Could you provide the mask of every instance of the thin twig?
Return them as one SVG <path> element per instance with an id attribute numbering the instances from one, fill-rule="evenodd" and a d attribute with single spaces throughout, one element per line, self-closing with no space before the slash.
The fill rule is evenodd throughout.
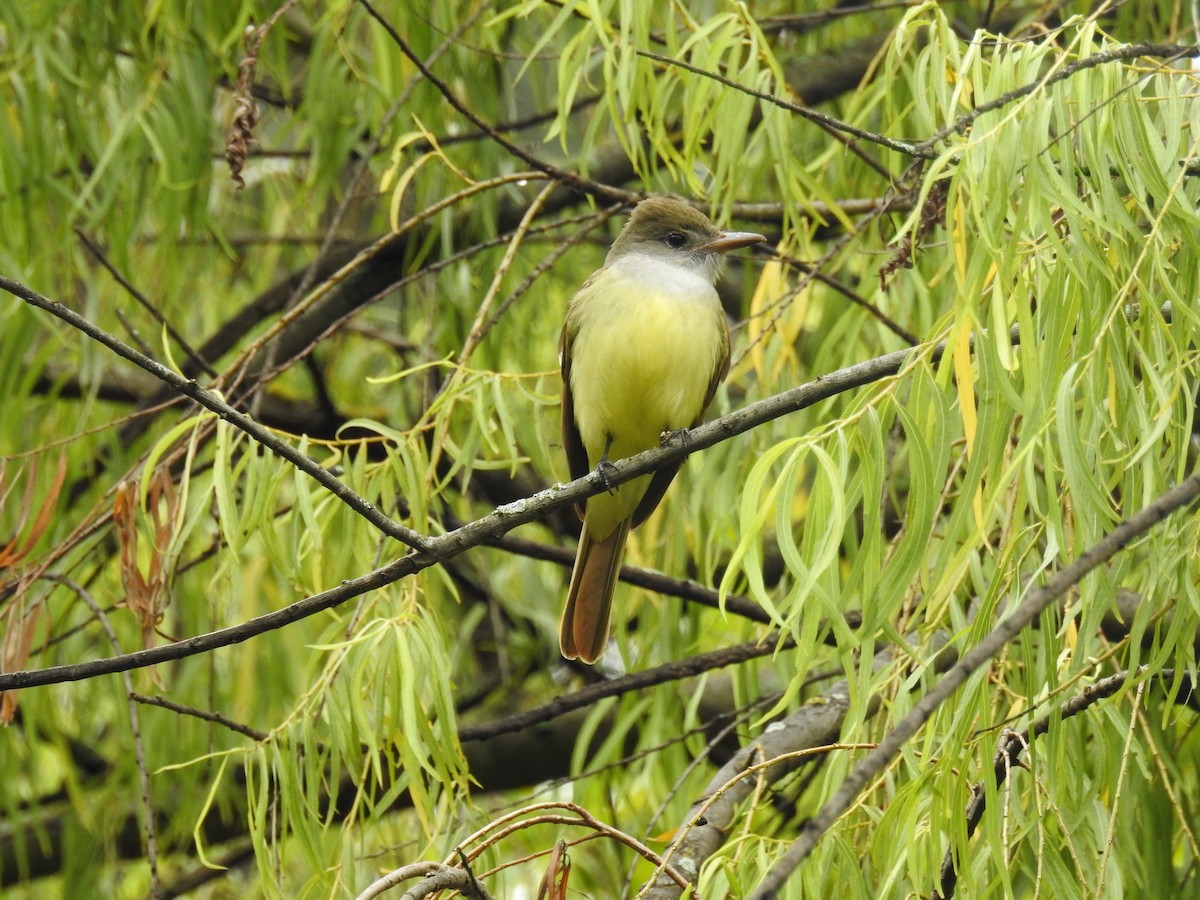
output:
<path id="1" fill-rule="evenodd" d="M 1140 57 L 1165 57 L 1168 61 L 1196 55 L 1200 50 L 1198 46 L 1139 43 L 1116 47 L 1095 54 L 1065 66 L 1061 69 L 1026 85 L 1007 92 L 974 108 L 928 138 L 913 147 L 925 158 L 933 159 L 932 156 L 924 156 L 936 144 L 955 132 L 961 133 L 979 117 L 1032 93 L 1073 76 L 1081 71 L 1116 61 Z"/>
<path id="2" fill-rule="evenodd" d="M 588 707 L 602 699 L 621 695 L 671 681 L 681 680 L 715 669 L 737 664 L 774 653 L 794 645 L 794 640 L 789 637 L 779 641 L 773 640 L 753 641 L 701 654 L 685 659 L 589 685 L 569 695 L 557 697 L 549 703 L 496 721 L 459 728 L 459 739 L 462 743 L 490 739 L 502 734 L 521 731 L 577 709 Z"/>
<path id="3" fill-rule="evenodd" d="M 538 824 L 555 824 L 587 827 L 601 835 L 617 841 L 629 847 L 650 862 L 681 889 L 685 889 L 689 886 L 682 874 L 665 859 L 632 836 L 600 820 L 582 806 L 568 801 L 551 801 L 529 805 L 498 818 L 480 828 L 460 844 L 460 848 L 470 848 L 466 855 L 473 860 L 486 850 L 513 834 Z M 542 810 L 565 809 L 575 814 L 578 818 L 556 814 L 543 814 L 525 818 Z M 700 894 L 693 892 L 692 897 L 700 900 Z M 447 858 L 446 865 L 452 861 Z"/>
<path id="4" fill-rule="evenodd" d="M 617 203 L 601 209 L 587 220 L 581 228 L 564 240 L 556 244 L 546 256 L 541 260 L 497 307 L 496 311 L 481 328 L 481 336 L 490 331 L 514 302 L 526 293 L 537 279 L 548 270 L 567 252 L 576 245 L 586 240 L 593 230 L 604 224 L 607 220 L 625 207 L 625 203 Z"/>
<path id="5" fill-rule="evenodd" d="M 77 226 L 73 229 L 86 248 L 110 274 L 116 282 L 164 328 L 170 338 L 176 342 L 192 362 L 195 367 L 211 377 L 215 377 L 217 373 L 209 364 L 174 327 L 161 312 L 148 298 L 123 276 L 121 272 L 113 265 L 97 242 L 92 239 L 81 227 Z"/>
<path id="6" fill-rule="evenodd" d="M 425 540 L 419 533 L 392 520 L 349 488 L 327 469 L 273 434 L 250 417 L 233 408 L 218 395 L 201 387 L 192 379 L 186 378 L 126 344 L 59 302 L 51 300 L 8 278 L 0 275 L 0 288 L 36 307 L 50 313 L 153 375 L 179 393 L 190 398 L 241 430 L 256 441 L 315 480 L 348 506 L 382 531 L 412 548 L 424 548 Z"/>
<path id="7" fill-rule="evenodd" d="M 130 719 L 130 725 L 140 789 L 140 796 L 144 818 L 143 827 L 146 843 L 146 858 L 151 884 L 150 895 L 153 899 L 159 896 L 161 888 L 157 863 L 157 842 L 154 821 L 155 815 L 151 792 L 149 771 L 140 727 L 140 723 L 131 674 L 126 670 L 122 675 Z M 84 587 L 69 577 L 48 573 L 43 577 L 64 585 L 76 594 L 89 608 L 99 621 L 115 653 L 120 654 L 121 646 L 115 630 L 105 612 Z"/>
<path id="8" fill-rule="evenodd" d="M 394 27 L 366 0 L 358 1 L 381 26 L 401 51 L 460 114 L 489 136 L 491 140 L 522 161 L 565 185 L 586 193 L 632 204 L 642 199 L 642 195 L 587 179 L 577 173 L 553 166 L 507 138 L 467 106 L 418 56 Z"/>
<path id="9" fill-rule="evenodd" d="M 557 186 L 551 182 L 546 184 L 524 211 L 521 219 L 508 242 L 503 256 L 493 272 L 492 280 L 477 310 L 466 340 L 459 354 L 457 362 L 458 367 L 465 366 L 474 350 L 482 340 L 485 333 L 484 327 L 488 314 L 503 281 L 527 235 L 534 219 L 538 216 L 543 206 Z"/>
<path id="10" fill-rule="evenodd" d="M 680 68 L 697 75 L 714 80 L 723 85 L 798 115 L 814 123 L 888 148 L 905 155 L 917 158 L 934 159 L 939 155 L 931 149 L 907 142 L 895 140 L 884 135 L 867 131 L 798 103 L 793 102 L 739 83 L 718 73 L 675 59 L 645 50 L 639 49 L 636 54 L 667 66 Z"/>
<path id="11" fill-rule="evenodd" d="M 410 79 L 380 121 L 349 179 L 349 184 L 326 229 L 324 239 L 284 306 L 287 311 L 305 296 L 316 279 L 320 268 L 333 246 L 345 215 L 357 198 L 358 187 L 370 172 L 372 159 L 380 149 L 393 121 L 406 106 L 420 79 L 415 77 Z M 456 27 L 430 55 L 426 61 L 426 66 L 432 66 L 453 46 L 455 42 L 483 13 L 483 7 L 476 10 Z M 253 395 L 257 401 L 261 396 L 260 391 L 269 381 L 260 375 L 254 385 L 245 392 L 245 396 Z"/>
<path id="12" fill-rule="evenodd" d="M 217 713 L 179 704 L 162 697 L 145 695 L 135 692 L 129 696 L 135 701 L 142 704 L 155 706 L 175 712 L 215 723 L 259 742 L 266 741 L 271 735 L 235 721 Z"/>
<path id="13" fill-rule="evenodd" d="M 778 258 L 785 263 L 794 267 L 805 273 L 815 280 L 829 287 L 863 309 L 910 346 L 917 346 L 920 342 L 916 335 L 909 331 L 860 294 L 823 272 L 818 265 L 810 264 L 796 258 L 780 254 Z"/>
<path id="14" fill-rule="evenodd" d="M 625 583 L 645 588 L 661 595 L 671 596 L 763 624 L 772 624 L 771 615 L 756 602 L 742 595 L 722 595 L 720 591 L 687 579 L 672 577 L 659 572 L 625 563 L 620 569 L 619 578 Z M 576 550 L 531 540 L 507 533 L 488 542 L 488 546 L 533 559 L 552 562 L 567 568 L 574 566 Z M 851 627 L 858 627 L 858 613 L 851 611 L 846 614 Z M 450 528 L 458 528 L 462 523 L 450 517 L 443 521 Z"/>

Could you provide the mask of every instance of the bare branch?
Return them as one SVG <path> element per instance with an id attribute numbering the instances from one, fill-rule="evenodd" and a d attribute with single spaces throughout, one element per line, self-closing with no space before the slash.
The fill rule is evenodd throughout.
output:
<path id="1" fill-rule="evenodd" d="M 238 643 L 337 606 L 350 599 L 447 560 L 532 521 L 736 435 L 850 389 L 896 374 L 915 351 L 906 348 L 844 369 L 753 404 L 692 430 L 685 440 L 677 434 L 669 444 L 610 465 L 603 480 L 594 473 L 565 485 L 558 485 L 499 508 L 487 516 L 436 537 L 415 536 L 413 540 L 424 548 L 333 588 L 235 626 L 121 656 L 35 670 L 0 674 L 0 690 L 79 680 L 183 658 Z M 195 384 L 136 352 L 65 308 L 0 275 L 0 287 L 22 297 L 31 296 L 57 315 L 80 323 L 81 330 L 122 348 L 127 359 L 145 360 L 152 372 L 162 371 L 167 382 L 178 385 L 182 392 L 245 423 L 252 437 L 264 431 L 258 425 Z M 289 455 L 307 459 L 283 443 Z M 342 485 L 324 470 L 317 467 L 328 478 Z M 267 433 L 274 445 L 280 443 Z"/>
<path id="2" fill-rule="evenodd" d="M 335 496 L 386 534 L 413 548 L 424 547 L 424 539 L 420 534 L 392 520 L 354 492 L 328 470 L 225 402 L 221 397 L 134 349 L 59 302 L 51 300 L 8 278 L 0 275 L 0 288 L 36 307 L 50 313 L 156 377 L 178 393 L 190 398 L 240 429 L 255 440 L 311 477 Z"/>
<path id="3" fill-rule="evenodd" d="M 129 695 L 132 700 L 145 705 L 155 706 L 178 713 L 218 724 L 235 732 L 259 742 L 267 740 L 271 735 L 241 723 L 220 714 L 176 703 L 163 697 L 146 695 L 134 692 Z"/>
<path id="4" fill-rule="evenodd" d="M 146 845 L 146 858 L 151 886 L 151 897 L 157 897 L 160 889 L 157 842 L 155 826 L 155 811 L 151 794 L 149 774 L 137 705 L 134 700 L 132 678 L 128 672 L 123 672 L 122 677 L 127 700 L 131 733 L 140 788 L 140 799 L 144 814 L 143 829 Z M 121 648 L 116 632 L 104 611 L 84 587 L 70 578 L 52 575 L 47 577 L 64 585 L 74 592 L 89 608 L 98 619 L 114 651 L 119 653 Z"/>
<path id="5" fill-rule="evenodd" d="M 1193 45 L 1174 45 L 1151 43 L 1138 43 L 1113 48 L 1076 61 L 1038 80 L 1008 92 L 976 107 L 916 146 L 923 151 L 927 151 L 934 145 L 953 133 L 962 132 L 981 116 L 1011 103 L 1016 100 L 1063 80 L 1067 79 L 1082 71 L 1112 62 L 1141 57 L 1165 57 L 1168 61 L 1197 55 L 1200 47 Z"/>
<path id="6" fill-rule="evenodd" d="M 459 728 L 459 739 L 463 742 L 486 740 L 500 734 L 523 730 L 574 710 L 592 705 L 601 699 L 620 695 L 671 681 L 684 679 L 710 670 L 740 663 L 786 649 L 794 643 L 789 637 L 781 642 L 768 637 L 761 641 L 753 641 L 707 653 L 593 684 L 566 696 L 561 696 L 545 705 L 496 721 Z"/>
<path id="7" fill-rule="evenodd" d="M 674 841 L 664 856 L 694 882 L 704 862 L 722 846 L 730 833 L 742 803 L 764 784 L 772 785 L 825 752 L 822 748 L 833 745 L 839 735 L 851 701 L 849 680 L 843 678 L 813 700 L 771 725 L 730 759 L 712 778 L 688 811 Z M 643 895 L 647 900 L 675 900 L 682 893 L 672 881 L 659 873 Z M 872 661 L 872 671 L 880 671 L 896 657 L 896 646 L 887 646 L 877 652 Z M 955 659 L 952 647 L 934 655 L 933 667 L 940 671 L 949 667 Z M 868 704 L 868 715 L 878 709 L 879 697 L 871 697 Z M 946 634 L 938 633 L 933 641 L 940 647 L 946 644 Z"/>
<path id="8" fill-rule="evenodd" d="M 546 173 L 561 184 L 589 194 L 632 204 L 643 198 L 642 194 L 623 190 L 585 178 L 577 173 L 553 166 L 507 138 L 473 111 L 421 60 L 395 28 L 366 0 L 358 1 L 383 28 L 401 51 L 441 93 L 451 105 L 477 128 L 486 133 L 490 139 L 511 154 L 539 171 Z"/>
<path id="9" fill-rule="evenodd" d="M 808 107 L 741 84 L 718 73 L 710 71 L 683 61 L 640 49 L 637 54 L 666 66 L 678 67 L 697 75 L 712 79 L 726 86 L 793 113 L 831 130 L 847 134 L 888 148 L 907 156 L 918 158 L 935 159 L 938 154 L 932 150 L 907 142 L 899 141 L 881 134 L 870 132 Z"/>
<path id="10" fill-rule="evenodd" d="M 389 873 L 371 884 L 357 896 L 357 900 L 372 900 L 391 888 L 413 878 L 420 877 L 422 881 L 405 892 L 400 900 L 418 900 L 442 890 L 456 890 L 472 900 L 491 900 L 491 896 L 467 870 L 433 862 L 421 862 L 404 866 Z"/>

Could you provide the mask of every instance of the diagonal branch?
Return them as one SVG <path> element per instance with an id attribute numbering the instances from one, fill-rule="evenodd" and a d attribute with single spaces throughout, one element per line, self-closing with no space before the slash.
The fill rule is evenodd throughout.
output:
<path id="1" fill-rule="evenodd" d="M 513 529 L 664 466 L 684 459 L 687 455 L 848 390 L 897 374 L 916 350 L 904 349 L 846 368 L 752 404 L 691 431 L 685 438 L 675 434 L 667 444 L 610 465 L 603 480 L 595 472 L 564 485 L 557 485 L 527 498 L 500 507 L 487 516 L 438 536 L 428 537 L 413 533 L 413 542 L 422 548 L 370 572 L 285 607 L 236 625 L 179 641 L 119 656 L 33 670 L 0 674 L 0 691 L 84 679 L 191 656 L 238 643 L 335 607 L 348 600 L 448 560 L 476 546 L 490 542 Z M 20 297 L 34 297 L 41 305 L 110 346 L 119 345 L 125 358 L 146 361 L 151 372 L 163 372 L 165 380 L 239 426 L 256 438 L 261 432 L 275 444 L 281 443 L 249 419 L 194 383 L 129 348 L 74 313 L 0 275 L 0 287 Z M 281 444 L 290 456 L 315 465 L 288 445 Z M 342 483 L 317 466 L 322 476 L 348 491 Z M 932 349 L 940 355 L 942 344 Z M 374 515 L 383 516 L 368 505 Z"/>
<path id="2" fill-rule="evenodd" d="M 565 696 L 558 696 L 549 703 L 494 721 L 459 728 L 459 740 L 463 742 L 487 740 L 500 734 L 520 731 L 553 719 L 572 710 L 585 708 L 605 698 L 618 696 L 671 681 L 686 679 L 710 670 L 740 663 L 791 648 L 795 641 L 789 637 L 779 640 L 768 637 L 760 641 L 752 641 L 706 653 L 595 683 Z"/>
<path id="3" fill-rule="evenodd" d="M 643 195 L 587 179 L 575 172 L 556 167 L 527 151 L 506 137 L 467 106 L 424 62 L 413 50 L 395 28 L 366 0 L 358 0 L 368 13 L 380 24 L 401 51 L 456 110 L 496 143 L 512 155 L 564 185 L 585 193 L 631 204 L 636 203 Z"/>
<path id="4" fill-rule="evenodd" d="M 898 374 L 915 355 L 925 350 L 935 362 L 945 352 L 945 341 L 930 347 L 907 348 L 852 365 L 734 411 L 682 435 L 674 435 L 664 445 L 609 465 L 603 480 L 595 472 L 564 485 L 558 485 L 498 508 L 488 515 L 435 537 L 423 536 L 391 521 L 325 470 L 198 385 L 137 352 L 68 309 L 1 275 L 0 288 L 64 319 L 237 425 L 257 440 L 263 434 L 266 445 L 302 469 L 324 484 L 329 480 L 336 496 L 347 494 L 369 511 L 371 520 L 382 518 L 381 530 L 402 529 L 417 550 L 382 567 L 290 605 L 239 624 L 172 643 L 117 656 L 35 670 L 0 673 L 0 691 L 84 679 L 196 655 L 241 642 L 340 605 L 346 601 L 453 558 L 474 547 L 494 541 L 515 528 L 582 501 L 605 490 L 678 461 L 693 453 L 846 391 Z M 1020 339 L 1015 325 L 1008 336 L 1015 345 Z M 1135 319 L 1139 308 L 1130 305 L 1125 314 Z M 1170 304 L 1162 307 L 1163 317 L 1170 317 Z"/>
<path id="5" fill-rule="evenodd" d="M 1052 720 L 1063 720 L 1079 714 L 1092 705 L 1117 693 L 1131 677 L 1149 672 L 1149 668 L 1144 666 L 1136 671 L 1123 671 L 1099 680 L 1065 702 L 1060 709 L 1037 720 L 1028 728 L 1020 732 L 1007 729 L 1003 732 L 994 758 L 993 769 L 994 784 L 998 788 L 1003 785 L 1013 767 L 1020 765 L 1020 755 L 1037 738 L 1046 734 Z M 966 812 L 966 835 L 968 840 L 972 837 L 987 807 L 987 794 L 982 781 L 971 786 L 971 797 Z M 940 891 L 933 894 L 933 900 L 948 900 L 954 895 L 957 883 L 954 848 L 950 846 L 944 858 L 940 875 Z M 1190 695 L 1192 682 L 1190 676 L 1185 675 L 1174 696 Z M 1163 669 L 1155 675 L 1163 683 L 1172 681 L 1177 674 L 1174 669 Z"/>
<path id="6" fill-rule="evenodd" d="M 704 864 L 729 838 L 742 805 L 765 786 L 771 786 L 806 764 L 824 756 L 827 748 L 837 741 L 852 700 L 849 679 L 841 679 L 814 699 L 774 723 L 740 750 L 716 772 L 682 819 L 682 825 L 664 856 L 695 883 Z M 656 872 L 653 879 L 638 896 L 647 900 L 676 900 L 682 895 L 680 889 L 660 872 Z M 948 646 L 945 631 L 934 635 L 934 643 L 939 649 L 930 668 L 941 672 L 955 661 L 954 647 Z M 878 672 L 893 662 L 899 650 L 894 644 L 878 649 L 871 662 L 872 670 Z M 867 715 L 874 715 L 881 699 L 877 694 L 868 700 Z"/>
<path id="7" fill-rule="evenodd" d="M 425 546 L 425 538 L 417 532 L 392 520 L 353 491 L 324 467 L 272 433 L 247 415 L 233 408 L 217 394 L 203 388 L 192 379 L 183 376 L 121 341 L 61 303 L 43 296 L 15 281 L 0 275 L 0 288 L 36 307 L 52 314 L 99 343 L 153 375 L 178 393 L 199 403 L 311 477 L 344 503 L 385 533 L 410 547 L 421 548 Z"/>
<path id="8" fill-rule="evenodd" d="M 940 706 L 977 670 L 1019 634 L 1058 598 L 1094 569 L 1112 557 L 1133 540 L 1145 534 L 1174 512 L 1200 496 L 1200 472 L 1196 472 L 1121 523 L 1091 547 L 1034 590 L 977 644 L 969 649 L 945 675 L 880 742 L 847 777 L 840 788 L 805 826 L 800 835 L 774 864 L 751 896 L 752 900 L 767 900 L 774 897 L 795 870 L 812 851 L 822 836 L 849 807 L 869 782 L 882 772 L 907 741 L 913 737 Z"/>
<path id="9" fill-rule="evenodd" d="M 928 151 L 936 144 L 955 132 L 962 132 L 981 116 L 1011 103 L 1038 90 L 1074 76 L 1082 71 L 1112 62 L 1143 57 L 1163 57 L 1170 61 L 1185 57 L 1195 56 L 1200 50 L 1198 46 L 1149 43 L 1138 43 L 1115 47 L 1092 55 L 1065 66 L 1061 69 L 1026 85 L 1007 92 L 974 108 L 916 146 L 920 151 Z"/>
<path id="10" fill-rule="evenodd" d="M 891 138 L 885 135 L 867 131 L 812 108 L 742 84 L 723 75 L 683 61 L 638 48 L 637 54 L 665 66 L 677 67 L 694 74 L 714 80 L 723 85 L 790 112 L 832 131 L 843 133 L 887 148 L 907 156 L 933 160 L 939 155 L 927 147 Z"/>

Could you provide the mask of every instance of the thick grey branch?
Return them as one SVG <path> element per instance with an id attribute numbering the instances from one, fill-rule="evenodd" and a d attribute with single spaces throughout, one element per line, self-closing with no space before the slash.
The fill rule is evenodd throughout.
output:
<path id="1" fill-rule="evenodd" d="M 370 900 L 381 895 L 389 889 L 415 877 L 422 877 L 421 882 L 406 891 L 400 900 L 415 900 L 426 897 L 443 890 L 457 890 L 473 900 L 491 900 L 491 896 L 466 870 L 432 862 L 423 862 L 405 866 L 391 872 L 379 879 L 358 895 L 357 900 Z"/>
<path id="2" fill-rule="evenodd" d="M 0 691 L 89 678 L 191 656 L 237 643 L 337 606 L 343 602 L 450 559 L 532 521 L 656 469 L 757 426 L 856 387 L 896 374 L 914 351 L 906 349 L 843 369 L 751 405 L 691 431 L 685 440 L 676 435 L 669 444 L 613 464 L 602 481 L 594 472 L 569 484 L 554 486 L 526 499 L 502 506 L 483 518 L 436 537 L 415 536 L 412 540 L 423 548 L 364 575 L 344 581 L 340 585 L 244 623 L 179 641 L 119 656 L 29 671 L 0 673 Z M 261 427 L 194 383 L 119 342 L 74 313 L 0 275 L 0 287 L 24 299 L 37 298 L 35 304 L 78 320 L 78 327 L 109 346 L 110 341 L 141 360 L 188 396 L 226 411 L 226 418 L 244 421 L 256 439 Z M 288 445 L 283 445 L 290 454 L 316 466 Z M 333 477 L 317 466 L 323 476 Z"/>
<path id="3" fill-rule="evenodd" d="M 770 786 L 820 755 L 803 753 L 836 742 L 851 701 L 849 682 L 845 678 L 833 685 L 823 694 L 767 728 L 759 737 L 745 746 L 716 773 L 685 816 L 677 837 L 663 857 L 694 884 L 704 862 L 719 850 L 732 829 L 743 803 L 758 789 L 759 782 Z M 660 872 L 645 895 L 646 900 L 675 900 L 681 896 L 681 888 Z M 872 662 L 872 671 L 879 671 L 893 660 L 897 648 L 888 645 L 877 652 Z M 942 672 L 954 662 L 954 653 L 949 649 L 934 656 L 934 668 Z M 768 763 L 773 759 L 781 760 L 753 776 L 747 775 L 750 768 L 760 763 Z M 871 697 L 867 711 L 873 715 L 878 708 L 879 697 Z M 947 638 L 940 632 L 935 638 L 935 645 L 943 646 Z"/>
<path id="4" fill-rule="evenodd" d="M 714 775 L 698 799 L 689 809 L 676 839 L 664 855 L 694 885 L 705 861 L 718 851 L 733 827 L 742 804 L 763 784 L 772 784 L 814 759 L 817 755 L 796 755 L 803 751 L 831 744 L 837 740 L 850 703 L 849 683 L 844 679 L 835 684 L 818 699 L 806 704 L 779 722 L 771 725 L 755 740 L 747 744 Z M 661 873 L 645 895 L 646 900 L 676 900 L 683 893 L 678 885 Z M 747 771 L 756 764 L 791 755 L 756 775 L 747 775 Z M 887 647 L 875 655 L 874 666 L 881 667 L 892 659 L 893 648 Z"/>

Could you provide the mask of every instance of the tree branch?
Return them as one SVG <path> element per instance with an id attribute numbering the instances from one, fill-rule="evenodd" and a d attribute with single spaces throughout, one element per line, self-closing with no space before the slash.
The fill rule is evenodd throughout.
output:
<path id="1" fill-rule="evenodd" d="M 1123 687 L 1132 675 L 1143 674 L 1151 670 L 1144 665 L 1135 672 L 1123 671 L 1099 680 L 1063 704 L 1058 711 L 1039 718 L 1032 726 L 1020 732 L 1006 729 L 1002 735 L 994 758 L 993 769 L 994 783 L 997 789 L 1004 784 L 1010 771 L 1019 764 L 1021 753 L 1037 738 L 1047 733 L 1052 720 L 1070 718 L 1103 699 L 1110 697 Z M 968 841 L 974 833 L 986 809 L 986 792 L 982 781 L 972 785 L 972 797 L 967 806 L 966 836 Z M 941 869 L 940 892 L 933 893 L 933 900 L 950 900 L 956 890 L 957 874 L 954 858 L 954 847 L 947 848 Z M 1165 669 L 1157 673 L 1157 678 L 1164 682 L 1174 680 L 1176 672 L 1172 669 Z M 1185 674 L 1178 693 L 1191 693 L 1191 678 Z"/>
<path id="2" fill-rule="evenodd" d="M 469 108 L 424 62 L 412 49 L 394 27 L 366 0 L 359 0 L 360 5 L 380 24 L 401 51 L 457 111 L 509 153 L 564 185 L 588 194 L 631 204 L 638 202 L 645 195 L 614 188 L 609 185 L 587 179 L 575 172 L 555 167 L 511 141 Z"/>
<path id="3" fill-rule="evenodd" d="M 1041 587 L 1036 589 L 976 645 L 970 648 L 946 674 L 881 741 L 848 776 L 840 788 L 805 826 L 800 835 L 772 867 L 751 896 L 751 900 L 767 900 L 774 897 L 795 870 L 811 852 L 820 838 L 848 808 L 871 779 L 875 778 L 933 714 L 971 675 L 1021 632 L 1053 602 L 1095 568 L 1162 521 L 1170 514 L 1200 496 L 1200 476 L 1200 471 L 1164 493 L 1115 528 L 1093 546 L 1060 570 Z"/>
<path id="4" fill-rule="evenodd" d="M 414 533 L 413 540 L 424 547 L 375 570 L 290 605 L 239 624 L 176 642 L 119 656 L 41 669 L 0 674 L 0 691 L 89 678 L 191 656 L 238 643 L 337 606 L 350 599 L 457 556 L 467 550 L 490 541 L 515 528 L 692 454 L 757 426 L 849 390 L 897 373 L 915 351 L 908 348 L 851 366 L 750 405 L 690 431 L 685 438 L 675 434 L 669 443 L 610 465 L 603 480 L 593 472 L 566 485 L 558 485 L 499 508 L 487 516 L 439 536 L 427 537 Z M 85 332 L 121 347 L 126 358 L 145 359 L 152 372 L 164 372 L 164 378 L 189 396 L 226 413 L 225 417 L 248 425 L 252 436 L 262 428 L 197 385 L 138 353 L 59 305 L 0 275 L 0 287 L 22 297 L 31 296 L 60 317 L 74 319 Z M 290 454 L 315 465 L 286 444 L 281 445 Z M 342 484 L 318 466 L 322 476 Z M 932 352 L 941 353 L 940 344 Z"/>
<path id="5" fill-rule="evenodd" d="M 665 445 L 610 464 L 603 480 L 594 473 L 500 507 L 482 518 L 433 538 L 412 533 L 423 548 L 382 567 L 290 605 L 239 624 L 175 642 L 119 656 L 34 670 L 0 673 L 0 691 L 84 679 L 196 655 L 240 642 L 311 616 L 454 557 L 478 545 L 491 542 L 515 528 L 669 464 L 756 427 L 846 391 L 898 374 L 922 347 L 901 349 L 839 370 L 747 406 L 691 430 L 686 435 L 674 434 Z M 59 316 L 134 361 L 145 360 L 145 368 L 190 396 L 242 427 L 256 439 L 261 427 L 191 381 L 133 350 L 68 309 L 1 275 L 0 288 Z M 282 448 L 280 455 L 317 467 L 319 481 L 328 478 L 349 492 L 341 482 L 303 455 L 266 433 L 271 443 Z M 945 351 L 945 341 L 928 348 L 931 360 L 937 361 Z M 1020 343 L 1017 326 L 1010 329 L 1010 341 Z M 1131 304 L 1126 314 L 1135 319 L 1139 308 Z M 373 515 L 392 522 L 368 504 Z M 1170 304 L 1163 305 L 1162 315 L 1170 317 Z"/>
<path id="6" fill-rule="evenodd" d="M 795 643 L 790 637 L 780 642 L 768 636 L 760 641 L 753 641 L 693 656 L 689 658 L 592 684 L 569 695 L 557 697 L 549 703 L 500 720 L 459 728 L 459 740 L 463 743 L 488 739 L 500 734 L 521 731 L 571 711 L 592 705 L 602 699 L 617 696 L 672 681 L 685 679 L 710 670 L 736 664 L 787 649 Z"/>
<path id="7" fill-rule="evenodd" d="M 928 151 L 936 144 L 955 132 L 962 132 L 981 116 L 1002 107 L 1034 92 L 1071 77 L 1082 71 L 1112 62 L 1141 57 L 1164 57 L 1169 60 L 1198 55 L 1200 47 L 1193 45 L 1176 45 L 1152 43 L 1136 43 L 1100 52 L 1065 66 L 1061 69 L 1035 81 L 1001 95 L 974 108 L 916 146 L 923 151 Z"/>
<path id="8" fill-rule="evenodd" d="M 712 778 L 684 816 L 676 837 L 664 855 L 694 883 L 704 862 L 717 852 L 731 832 L 741 804 L 765 785 L 772 785 L 824 753 L 818 749 L 832 744 L 837 740 L 851 701 L 849 680 L 843 678 L 813 700 L 771 725 L 730 759 Z M 675 900 L 682 895 L 679 887 L 657 872 L 654 881 L 644 894 L 645 900 Z M 872 671 L 880 671 L 896 656 L 896 646 L 887 646 L 877 652 L 872 661 Z M 940 650 L 934 657 L 933 668 L 942 672 L 954 662 L 953 647 Z M 868 702 L 868 715 L 875 714 L 880 700 L 874 695 Z M 943 648 L 947 637 L 940 631 L 933 641 Z"/>
<path id="9" fill-rule="evenodd" d="M 344 503 L 386 534 L 413 548 L 423 548 L 425 540 L 420 534 L 392 520 L 362 498 L 325 468 L 270 432 L 247 415 L 233 408 L 219 396 L 126 344 L 59 302 L 51 300 L 15 281 L 0 275 L 0 288 L 36 307 L 50 313 L 104 346 L 153 375 L 176 392 L 193 400 L 235 426 L 259 443 L 311 477 Z"/>

